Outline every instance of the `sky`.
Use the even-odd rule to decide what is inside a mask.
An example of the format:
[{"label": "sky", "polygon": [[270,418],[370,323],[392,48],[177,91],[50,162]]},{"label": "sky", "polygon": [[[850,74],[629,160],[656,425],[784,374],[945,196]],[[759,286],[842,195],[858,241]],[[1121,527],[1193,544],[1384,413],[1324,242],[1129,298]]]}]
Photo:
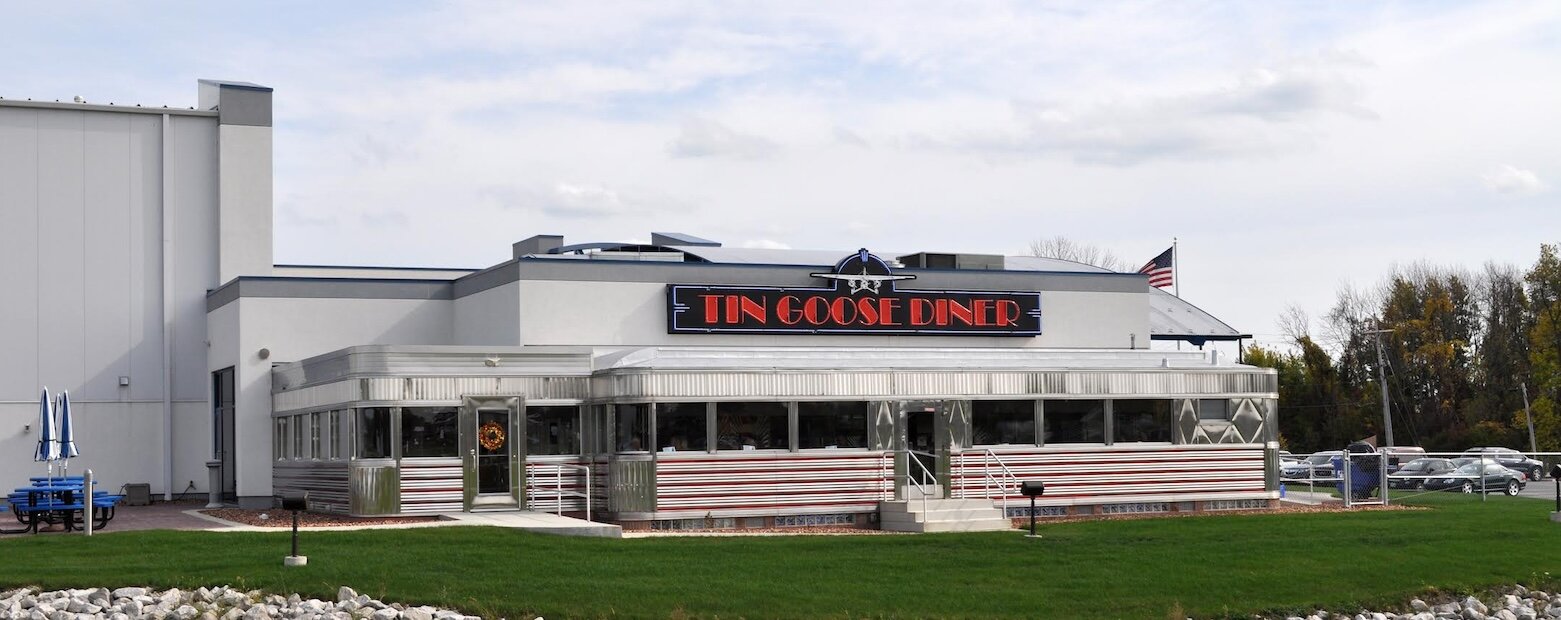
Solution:
[{"label": "sky", "polygon": [[1421,261],[1477,268],[1488,261],[1528,266],[1542,243],[1561,243],[1561,2],[886,2],[788,2],[523,2],[12,3],[0,42],[0,97],[194,106],[198,77],[250,81],[275,88],[275,259],[282,264],[484,267],[510,258],[510,243],[538,234],[563,234],[567,241],[648,241],[650,231],[686,232],[735,246],[1025,254],[1033,240],[1062,236],[1106,249],[1136,266],[1178,240],[1181,296],[1267,344],[1282,340],[1275,319],[1290,305],[1321,316],[1342,285],[1370,286],[1396,266]]}]

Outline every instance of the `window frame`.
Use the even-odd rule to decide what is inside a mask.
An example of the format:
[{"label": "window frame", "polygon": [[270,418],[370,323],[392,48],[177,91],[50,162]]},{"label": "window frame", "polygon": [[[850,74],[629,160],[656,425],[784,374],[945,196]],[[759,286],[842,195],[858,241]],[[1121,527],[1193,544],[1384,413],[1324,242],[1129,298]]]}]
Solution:
[{"label": "window frame", "polygon": [[[1109,440],[1112,435],[1110,426],[1111,414],[1111,399],[1104,398],[1050,399],[1044,399],[1040,400],[1041,412],[1041,425],[1038,429],[1039,446],[1110,446]],[[1087,401],[1100,402],[1102,406],[1101,417],[1101,441],[1062,442],[1048,441],[1046,434],[1046,423],[1051,418],[1050,403],[1074,403]]]},{"label": "window frame", "polygon": [[[711,453],[743,454],[756,453],[780,453],[791,452],[796,444],[794,433],[795,425],[791,423],[795,418],[795,408],[790,401],[758,400],[715,401],[707,414],[711,427],[711,435],[714,440],[711,446]],[[771,405],[778,405],[782,408],[781,417],[786,430],[780,447],[756,447],[752,450],[740,448],[721,448],[720,421],[722,405],[752,405],[750,404]],[[758,414],[772,417],[774,414]]]},{"label": "window frame", "polygon": [[[1033,447],[1040,446],[1042,441],[1041,412],[1041,399],[990,398],[974,399],[969,401],[970,413],[970,432],[969,443],[972,448]],[[1026,443],[976,443],[976,436],[977,416],[976,407],[978,403],[1029,403],[1031,431],[1030,441]]]},{"label": "window frame", "polygon": [[[871,449],[872,431],[872,400],[808,400],[806,401],[792,401],[789,405],[790,419],[788,423],[790,430],[791,440],[789,444],[794,452],[829,452],[852,451],[867,451]],[[858,447],[802,447],[802,409],[805,404],[846,403],[860,404],[863,418],[862,437],[862,445]]]}]

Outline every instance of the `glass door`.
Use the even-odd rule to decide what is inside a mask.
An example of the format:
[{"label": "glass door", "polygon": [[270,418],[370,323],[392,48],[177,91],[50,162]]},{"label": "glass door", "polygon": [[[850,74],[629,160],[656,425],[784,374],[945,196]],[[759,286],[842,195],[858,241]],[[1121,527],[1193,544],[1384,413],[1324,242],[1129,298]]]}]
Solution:
[{"label": "glass door", "polygon": [[511,484],[514,444],[509,435],[511,425],[511,412],[503,409],[480,409],[477,413],[477,488],[478,496],[509,495]]},{"label": "glass door", "polygon": [[463,397],[458,417],[460,454],[463,462],[463,504],[467,511],[479,508],[520,508],[524,484],[524,464],[525,426],[522,422],[524,402],[519,396]]}]

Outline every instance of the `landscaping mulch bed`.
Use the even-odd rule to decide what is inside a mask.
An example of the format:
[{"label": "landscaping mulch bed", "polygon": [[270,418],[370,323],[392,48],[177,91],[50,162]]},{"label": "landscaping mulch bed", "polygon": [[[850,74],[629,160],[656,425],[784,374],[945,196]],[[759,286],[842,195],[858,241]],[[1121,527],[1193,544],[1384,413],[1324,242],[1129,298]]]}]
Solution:
[{"label": "landscaping mulch bed", "polygon": [[[398,517],[355,517],[340,515],[305,512],[299,514],[299,527],[356,526],[365,526],[419,523],[438,521],[440,517],[426,516]],[[199,511],[201,513],[229,521],[262,527],[290,528],[292,524],[291,512],[278,509],[256,510],[224,508]]]}]

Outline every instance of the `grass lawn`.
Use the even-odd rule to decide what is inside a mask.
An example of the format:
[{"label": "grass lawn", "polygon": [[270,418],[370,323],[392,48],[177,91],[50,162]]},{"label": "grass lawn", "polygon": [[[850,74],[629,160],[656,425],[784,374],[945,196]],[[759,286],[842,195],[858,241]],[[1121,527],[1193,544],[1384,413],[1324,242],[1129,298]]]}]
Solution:
[{"label": "grass lawn", "polygon": [[1400,602],[1430,589],[1469,590],[1517,582],[1555,587],[1561,572],[1561,525],[1548,521],[1549,503],[1522,498],[1434,495],[1414,500],[1434,510],[1412,511],[1198,517],[1043,525],[1040,541],[1009,533],[898,536],[605,539],[562,538],[489,528],[465,528],[303,533],[308,567],[283,569],[288,537],[280,533],[129,532],[87,537],[50,535],[0,540],[0,588],[34,584],[48,588],[139,585],[191,587],[226,584],[330,599],[340,584],[388,601],[446,606],[489,617],[845,617],[953,617],[1164,618],[1176,606],[1193,616],[1216,616]]}]

